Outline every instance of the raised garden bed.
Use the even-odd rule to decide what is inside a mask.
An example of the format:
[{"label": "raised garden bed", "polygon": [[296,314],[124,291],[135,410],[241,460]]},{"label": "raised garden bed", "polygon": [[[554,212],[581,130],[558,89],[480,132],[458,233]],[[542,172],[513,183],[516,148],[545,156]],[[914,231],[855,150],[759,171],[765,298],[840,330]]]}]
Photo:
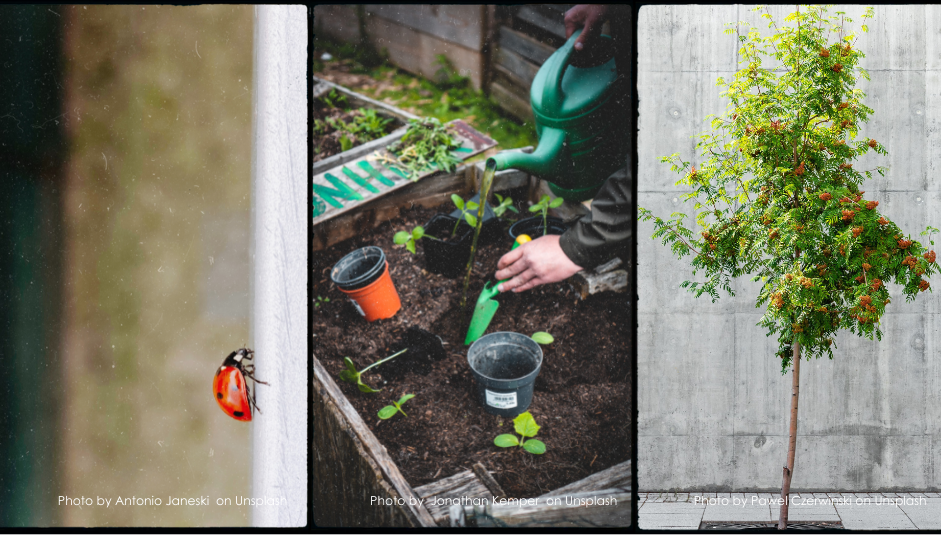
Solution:
[{"label": "raised garden bed", "polygon": [[[544,365],[536,381],[531,412],[541,427],[538,437],[548,445],[545,455],[531,455],[517,448],[504,450],[493,445],[494,436],[512,431],[512,420],[487,414],[477,402],[473,380],[466,361],[466,324],[458,309],[462,282],[424,271],[422,257],[392,244],[393,233],[425,223],[435,212],[451,212],[448,204],[432,209],[417,205],[400,207],[400,215],[339,244],[321,250],[314,256],[312,298],[330,298],[313,310],[313,343],[315,362],[315,481],[320,474],[324,487],[315,491],[315,519],[318,496],[329,492],[348,518],[363,520],[362,526],[431,525],[442,517],[432,517],[424,507],[405,504],[382,508],[368,503],[373,495],[406,498],[447,478],[462,475],[478,463],[510,498],[533,498],[580,481],[612,467],[624,467],[631,455],[630,335],[624,294],[605,292],[583,299],[566,283],[547,285],[524,293],[500,296],[501,305],[487,332],[510,331],[528,334],[545,330],[557,337],[554,343],[544,347]],[[331,286],[329,275],[333,264],[346,253],[368,244],[383,247],[403,308],[392,318],[367,324],[341,292]],[[394,352],[408,327],[419,327],[438,335],[444,341],[445,357],[432,364],[429,372],[390,377],[381,365],[366,373],[364,380],[382,392],[364,395],[352,384],[338,380],[346,356],[360,369]],[[480,249],[467,298],[472,304],[511,242],[507,239]],[[417,395],[404,407],[409,416],[380,421],[377,411],[407,393]],[[529,193],[526,186],[513,190],[521,199]],[[319,473],[317,462],[330,463]]]}]

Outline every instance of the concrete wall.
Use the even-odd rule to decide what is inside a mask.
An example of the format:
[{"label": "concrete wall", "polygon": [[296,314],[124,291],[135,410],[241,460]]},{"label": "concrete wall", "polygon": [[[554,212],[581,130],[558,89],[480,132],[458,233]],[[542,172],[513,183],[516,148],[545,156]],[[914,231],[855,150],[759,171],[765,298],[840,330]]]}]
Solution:
[{"label": "concrete wall", "polygon": [[[791,376],[781,376],[775,341],[756,325],[763,311],[753,307],[759,286],[746,278],[736,281],[734,298],[696,299],[678,285],[692,276],[688,261],[678,262],[666,247],[651,239],[653,225],[641,222],[638,235],[639,341],[638,474],[640,490],[715,490],[734,491],[780,489],[786,446]],[[805,361],[802,367],[798,449],[792,490],[829,489],[849,490],[938,489],[941,484],[941,296],[924,292],[914,304],[903,301],[898,287],[889,289],[895,299],[883,320],[884,340],[872,341],[847,333],[838,337],[834,360]],[[877,6],[869,31],[857,41],[872,80],[859,83],[875,113],[860,133],[883,142],[890,155],[856,165],[860,170],[884,164],[889,170],[884,178],[878,176],[862,187],[888,217],[915,236],[928,225],[941,228],[941,60],[941,6]],[[678,200],[684,190],[673,185],[679,177],[657,158],[677,152],[695,163],[693,136],[707,128],[706,115],[726,110],[714,81],[720,76],[731,78],[738,64],[736,39],[722,32],[725,22],[744,20],[759,24],[750,6],[644,6],[639,11],[639,204],[664,218],[674,211],[694,212]],[[860,24],[861,7],[849,5],[843,9]],[[792,6],[773,6],[772,14],[780,21]],[[931,283],[941,289],[941,279]]]}]

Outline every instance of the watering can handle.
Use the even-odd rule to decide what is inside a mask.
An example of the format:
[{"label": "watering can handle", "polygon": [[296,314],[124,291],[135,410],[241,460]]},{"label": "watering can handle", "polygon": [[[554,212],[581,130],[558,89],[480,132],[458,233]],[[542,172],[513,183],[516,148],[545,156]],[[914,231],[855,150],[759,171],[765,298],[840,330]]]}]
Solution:
[{"label": "watering can handle", "polygon": [[562,80],[566,69],[571,59],[575,42],[583,31],[580,29],[574,32],[563,46],[558,50],[562,52],[562,60],[555,64],[547,76],[543,92],[543,105],[548,106],[552,109],[558,109],[564,97],[562,86]]}]

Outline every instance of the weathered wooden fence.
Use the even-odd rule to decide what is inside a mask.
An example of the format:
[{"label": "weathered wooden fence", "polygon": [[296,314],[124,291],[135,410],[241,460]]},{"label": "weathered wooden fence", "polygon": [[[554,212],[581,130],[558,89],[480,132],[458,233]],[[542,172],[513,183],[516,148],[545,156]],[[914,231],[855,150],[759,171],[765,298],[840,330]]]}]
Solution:
[{"label": "weathered wooden fence", "polygon": [[366,45],[388,54],[389,61],[405,70],[432,79],[440,68],[437,56],[444,55],[459,73],[469,78],[474,87],[489,93],[504,110],[523,120],[533,120],[529,100],[529,88],[540,66],[565,41],[564,14],[572,5],[564,4],[532,4],[513,6],[473,5],[385,5],[323,5],[315,7],[315,34],[343,42]]}]

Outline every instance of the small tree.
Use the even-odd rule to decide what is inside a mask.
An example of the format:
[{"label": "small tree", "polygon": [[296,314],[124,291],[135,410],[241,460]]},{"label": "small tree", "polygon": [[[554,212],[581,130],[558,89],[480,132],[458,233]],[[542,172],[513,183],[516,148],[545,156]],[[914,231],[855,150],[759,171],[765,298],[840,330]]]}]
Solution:
[{"label": "small tree", "polygon": [[[788,498],[796,448],[800,358],[832,356],[836,332],[845,328],[858,335],[881,340],[880,319],[891,299],[885,282],[897,282],[909,301],[930,287],[926,277],[938,272],[934,251],[929,251],[877,211],[878,201],[865,200],[859,185],[875,171],[883,176],[885,168],[860,171],[854,168],[854,160],[871,151],[885,156],[887,150],[873,138],[857,138],[859,127],[873,111],[862,103],[864,93],[855,87],[857,74],[868,79],[868,73],[857,65],[863,54],[855,48],[856,36],[843,26],[851,21],[841,11],[830,17],[823,6],[809,6],[789,15],[780,26],[764,11],[774,35],[764,38],[753,28],[740,37],[740,68],[732,82],[718,81],[730,103],[724,116],[713,118],[710,131],[700,135],[697,147],[702,160],[698,167],[674,154],[661,159],[684,177],[678,183],[693,188],[683,200],[694,200],[701,232],[698,237],[686,226],[682,212],[664,220],[641,208],[641,219],[654,221],[654,239],[661,239],[680,258],[692,253],[693,274],[705,271],[706,281],[681,283],[698,297],[707,293],[716,301],[719,287],[732,295],[731,278],[751,273],[763,283],[755,306],[768,308],[758,325],[777,335],[782,374],[792,367],[792,387],[788,451],[782,486],[782,498]],[[781,63],[776,73],[761,64],[769,55]],[[786,528],[787,500],[783,502],[778,529]],[[921,234],[929,237],[936,229],[929,227]],[[863,18],[872,17],[871,7]]]}]

